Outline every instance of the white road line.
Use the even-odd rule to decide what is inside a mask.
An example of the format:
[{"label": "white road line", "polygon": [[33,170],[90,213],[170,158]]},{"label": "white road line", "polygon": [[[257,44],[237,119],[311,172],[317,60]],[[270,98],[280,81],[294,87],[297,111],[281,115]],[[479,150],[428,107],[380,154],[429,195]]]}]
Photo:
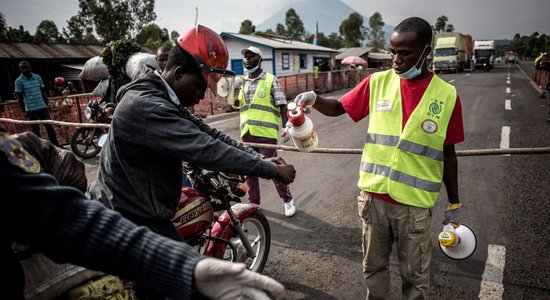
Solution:
[{"label": "white road line", "polygon": [[506,89],[506,93],[509,94],[511,93],[511,91],[510,87],[507,87]]},{"label": "white road line", "polygon": [[502,299],[503,293],[503,273],[505,262],[505,257],[506,251],[505,247],[498,245],[488,244],[488,255],[483,275],[480,289],[479,298],[484,300],[488,299],[493,300]]},{"label": "white road line", "polygon": [[471,73],[468,73],[467,72],[466,77],[471,75],[469,74]]},{"label": "white road line", "polygon": [[511,83],[510,80],[507,80],[507,84],[510,84]]},{"label": "white road line", "polygon": [[450,81],[449,79],[449,83],[451,83],[455,81],[455,79],[451,79]]},{"label": "white road line", "polygon": [[[509,149],[510,141],[509,142],[510,136],[511,127],[507,126],[503,126],[501,132],[501,137],[500,148],[503,149]],[[505,154],[502,156],[510,156],[510,154]]]},{"label": "white road line", "polygon": [[505,101],[505,109],[508,110],[512,110],[511,105],[511,100],[507,99]]}]

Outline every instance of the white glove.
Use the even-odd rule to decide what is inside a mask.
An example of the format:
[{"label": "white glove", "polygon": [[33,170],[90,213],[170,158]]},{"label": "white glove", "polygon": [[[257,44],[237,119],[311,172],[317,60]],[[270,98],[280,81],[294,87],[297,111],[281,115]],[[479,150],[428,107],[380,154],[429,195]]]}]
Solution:
[{"label": "white glove", "polygon": [[309,92],[304,92],[297,95],[294,101],[297,105],[299,107],[304,103],[306,103],[307,106],[313,106],[316,100],[317,95],[316,94],[314,91],[307,91]]},{"label": "white glove", "polygon": [[234,89],[240,89],[240,88],[243,84],[244,81],[243,80],[241,77],[236,77],[234,81]]},{"label": "white glove", "polygon": [[280,292],[284,291],[284,286],[270,277],[247,270],[245,265],[208,257],[199,261],[196,265],[194,271],[194,280],[195,288],[203,295],[213,300],[253,299],[264,300],[272,299],[263,291],[276,292]]}]

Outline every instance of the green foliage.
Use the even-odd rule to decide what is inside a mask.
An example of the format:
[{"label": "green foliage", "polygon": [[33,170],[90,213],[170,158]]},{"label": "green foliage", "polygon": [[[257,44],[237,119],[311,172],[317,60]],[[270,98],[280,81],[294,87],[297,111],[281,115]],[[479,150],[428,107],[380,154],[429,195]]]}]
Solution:
[{"label": "green foliage", "polygon": [[359,13],[355,12],[350,14],[348,18],[341,22],[339,29],[340,34],[344,36],[344,47],[357,47],[361,45],[360,41],[364,40],[363,33],[364,29],[363,24],[363,17]]},{"label": "green foliage", "polygon": [[448,17],[443,15],[439,17],[438,17],[434,26],[433,27],[434,31],[437,32],[441,32],[445,30],[448,21]]},{"label": "green foliage", "polygon": [[114,69],[118,69],[124,67],[128,58],[133,54],[140,51],[139,45],[133,41],[126,39],[122,39],[113,41],[106,44],[102,51],[100,55],[104,64],[110,66]]},{"label": "green foliage", "polygon": [[157,25],[155,24],[151,24],[144,26],[141,30],[137,35],[135,39],[138,45],[154,49],[156,49],[164,45],[172,45],[168,31],[166,28],[162,29]]},{"label": "green foliage", "polygon": [[7,37],[7,33],[8,29],[6,21],[4,16],[0,11],[0,41],[6,41]]},{"label": "green foliage", "polygon": [[385,36],[384,38],[385,33],[382,29],[385,24],[380,13],[376,11],[369,19],[369,28],[366,28],[365,33],[368,41],[366,45],[373,48],[372,52],[377,52],[385,48]]},{"label": "green foliage", "polygon": [[289,35],[289,34],[284,25],[280,23],[277,23],[276,27],[275,32],[274,34],[282,36],[285,36]]},{"label": "green foliage", "polygon": [[302,21],[296,12],[293,8],[290,8],[286,13],[285,23],[286,27],[286,30],[291,38],[295,40],[301,41],[304,36],[305,32],[304,26]]},{"label": "green foliage", "polygon": [[254,33],[256,31],[254,26],[251,20],[247,19],[242,22],[241,21],[241,26],[239,30],[239,33],[242,34],[250,35]]},{"label": "green foliage", "polygon": [[522,36],[518,33],[515,34],[512,43],[505,51],[512,50],[516,51],[522,59],[533,59],[539,55],[539,53],[544,52],[550,51],[550,37],[545,34],[538,35],[540,33],[536,32],[529,36]]},{"label": "green foliage", "polygon": [[63,43],[65,42],[60,33],[57,27],[53,21],[49,20],[43,20],[38,26],[34,35],[33,40],[35,43]]}]

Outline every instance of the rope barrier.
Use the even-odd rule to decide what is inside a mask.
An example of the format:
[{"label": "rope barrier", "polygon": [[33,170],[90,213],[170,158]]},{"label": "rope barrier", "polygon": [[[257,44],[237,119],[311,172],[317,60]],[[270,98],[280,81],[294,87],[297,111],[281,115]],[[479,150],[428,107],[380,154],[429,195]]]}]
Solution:
[{"label": "rope barrier", "polygon": [[[456,151],[457,156],[479,156],[496,155],[519,154],[550,154],[550,147],[532,147],[528,148],[517,148],[495,149],[483,149],[461,150]],[[17,120],[4,118],[0,118],[0,122],[14,123],[19,124],[49,124],[53,125],[77,127],[88,128],[109,128],[110,124],[84,123],[75,123],[52,120],[37,120],[33,121]],[[308,153],[340,154],[361,154],[364,149],[336,148],[317,148]],[[263,144],[259,143],[247,143],[249,142],[243,143],[251,147],[256,147],[267,148],[288,151],[301,152],[296,148],[291,146]]]}]

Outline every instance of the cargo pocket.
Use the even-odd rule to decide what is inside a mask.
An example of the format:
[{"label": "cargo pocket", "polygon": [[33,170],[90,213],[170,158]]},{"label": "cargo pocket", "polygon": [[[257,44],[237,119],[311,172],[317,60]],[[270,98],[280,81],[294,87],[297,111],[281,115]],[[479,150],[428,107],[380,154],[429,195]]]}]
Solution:
[{"label": "cargo pocket", "polygon": [[370,212],[370,208],[372,196],[369,194],[363,191],[362,190],[360,194],[357,198],[358,204],[358,213],[359,215],[367,225],[371,223]]},{"label": "cargo pocket", "polygon": [[431,209],[418,208],[414,207],[410,207],[411,211],[413,215],[412,222],[413,222],[411,230],[412,233],[423,233],[427,231],[429,229],[431,220]]}]

